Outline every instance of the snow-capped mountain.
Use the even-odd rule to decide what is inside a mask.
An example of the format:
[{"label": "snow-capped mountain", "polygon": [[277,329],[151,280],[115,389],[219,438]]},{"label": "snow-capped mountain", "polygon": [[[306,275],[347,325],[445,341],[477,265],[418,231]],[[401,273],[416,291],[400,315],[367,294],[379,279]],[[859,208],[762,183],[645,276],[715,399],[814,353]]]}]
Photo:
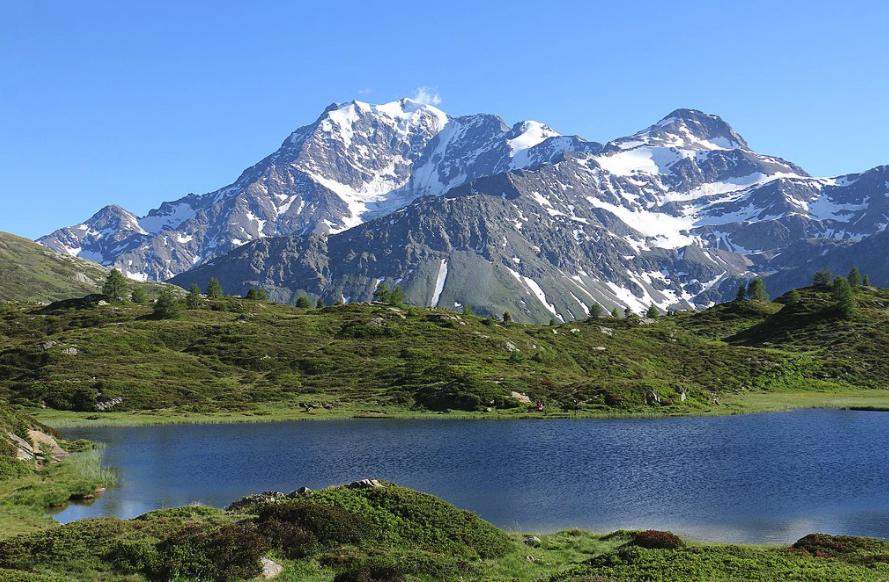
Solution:
[{"label": "snow-capped mountain", "polygon": [[[523,319],[569,319],[583,317],[591,304],[641,310],[652,304],[664,309],[702,306],[732,296],[739,279],[769,274],[776,285],[802,284],[803,264],[817,263],[817,256],[846,257],[845,248],[885,232],[889,217],[889,167],[834,178],[815,178],[787,160],[754,152],[743,138],[719,117],[683,108],[638,133],[602,145],[575,137],[561,136],[541,122],[527,121],[510,126],[494,115],[450,117],[435,108],[404,100],[379,106],[355,102],[331,107],[313,124],[295,131],[278,151],[247,171],[232,185],[217,192],[165,204],[140,220],[119,209],[104,211],[83,225],[55,232],[40,242],[119,266],[133,276],[161,278],[180,273],[173,281],[184,285],[218,276],[232,293],[261,284],[278,300],[291,301],[300,291],[332,301],[368,300],[381,281],[402,285],[412,303],[453,307],[467,304],[484,313],[506,310]],[[870,274],[876,283],[889,278],[889,266]],[[119,229],[109,229],[108,214],[118,217]]]},{"label": "snow-capped mountain", "polygon": [[[234,183],[208,195],[189,195],[177,201],[165,203],[140,219],[117,207],[107,207],[82,224],[57,231],[38,240],[51,248],[121,268],[128,276],[138,279],[166,279],[257,238],[294,234],[340,232],[405,205],[421,195],[437,195],[476,177],[553,161],[568,151],[597,151],[602,146],[574,137],[562,137],[541,123],[529,121],[509,127],[498,117],[490,115],[451,117],[432,106],[405,99],[377,106],[357,101],[328,107],[315,122],[292,133],[277,151],[245,171]],[[106,226],[108,214],[127,216],[120,229],[111,231]]]}]

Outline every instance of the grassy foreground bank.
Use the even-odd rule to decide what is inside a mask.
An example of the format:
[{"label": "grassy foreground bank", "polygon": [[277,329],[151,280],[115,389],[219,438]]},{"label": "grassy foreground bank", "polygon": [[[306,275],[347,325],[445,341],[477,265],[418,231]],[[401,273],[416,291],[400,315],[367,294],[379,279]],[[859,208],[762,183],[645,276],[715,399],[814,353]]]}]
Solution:
[{"label": "grassy foreground bank", "polygon": [[536,537],[508,533],[437,498],[388,483],[369,482],[315,491],[255,495],[231,506],[228,511],[198,506],[159,510],[128,521],[109,518],[87,520],[0,540],[0,580],[250,580],[265,572],[278,572],[277,580],[339,582],[460,580],[582,582],[605,580],[873,580],[889,578],[889,542],[875,539],[815,535],[806,537],[790,547],[699,544],[682,540],[668,532],[616,532],[603,536],[575,530]]}]

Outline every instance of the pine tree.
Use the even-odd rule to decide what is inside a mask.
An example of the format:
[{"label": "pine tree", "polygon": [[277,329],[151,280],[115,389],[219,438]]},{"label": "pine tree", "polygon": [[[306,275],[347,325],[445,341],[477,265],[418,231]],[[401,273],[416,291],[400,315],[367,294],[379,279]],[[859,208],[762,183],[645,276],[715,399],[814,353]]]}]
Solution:
[{"label": "pine tree", "polygon": [[143,305],[147,303],[148,299],[147,294],[143,287],[137,286],[133,291],[131,295],[131,301],[136,304]]},{"label": "pine tree", "polygon": [[831,272],[827,270],[821,270],[816,272],[813,278],[813,285],[817,287],[828,287],[832,284],[833,276]]},{"label": "pine tree", "polygon": [[653,304],[649,306],[646,312],[646,317],[650,319],[655,319],[660,316],[660,312],[656,306]]},{"label": "pine tree", "polygon": [[503,314],[503,322],[505,325],[509,325],[512,321],[511,314],[507,311],[506,310]]},{"label": "pine tree", "polygon": [[404,303],[405,299],[405,295],[403,291],[400,286],[395,286],[392,290],[389,295],[388,301],[391,305],[396,306],[400,306]]},{"label": "pine tree", "polygon": [[155,318],[162,319],[171,319],[178,318],[181,314],[181,305],[174,294],[173,290],[169,288],[163,289],[154,305],[153,314]]},{"label": "pine tree", "polygon": [[186,307],[189,309],[196,309],[200,307],[202,302],[202,298],[200,288],[195,282],[190,288],[188,293],[186,297]]},{"label": "pine tree", "polygon": [[854,314],[856,305],[852,288],[847,279],[838,276],[834,281],[833,288],[833,296],[835,303],[835,308],[840,317],[847,319],[851,319]]},{"label": "pine tree", "polygon": [[747,292],[747,297],[753,300],[767,301],[770,298],[766,290],[765,284],[763,279],[759,277],[752,279],[748,287]]},{"label": "pine tree", "polygon": [[208,284],[206,294],[208,298],[213,299],[219,299],[224,297],[224,292],[222,287],[218,279],[214,277],[215,278],[211,278]]},{"label": "pine tree", "polygon": [[375,301],[383,303],[388,303],[390,299],[390,291],[388,287],[385,283],[380,283],[374,292],[373,297]]},{"label": "pine tree", "polygon": [[847,277],[849,283],[853,290],[854,288],[860,287],[862,283],[860,270],[856,267],[853,267]]},{"label": "pine tree", "polygon": [[258,301],[266,301],[268,298],[268,293],[264,288],[260,287],[251,287],[245,295],[245,299],[249,300]]},{"label": "pine tree", "polygon": [[610,313],[611,317],[615,319],[619,319],[620,317],[620,312],[618,308],[614,307],[611,311]]},{"label": "pine tree", "polygon": [[862,284],[866,287],[870,287],[871,285],[871,283],[869,275],[864,275]]},{"label": "pine tree", "polygon": [[747,287],[746,282],[740,282],[736,295],[736,301],[745,301],[747,298]]},{"label": "pine tree", "polygon": [[464,304],[462,310],[462,314],[465,316],[470,316],[475,315],[471,306],[467,304]]},{"label": "pine tree", "polygon": [[801,301],[801,295],[797,289],[793,289],[788,293],[786,301],[786,305],[798,305]]},{"label": "pine tree", "polygon": [[604,313],[604,309],[601,305],[597,303],[593,303],[589,309],[589,319],[596,319],[602,317],[603,313]]},{"label": "pine tree", "polygon": [[325,304],[322,298],[319,297],[316,302],[316,309],[323,309],[325,306]]},{"label": "pine tree", "polygon": [[295,303],[295,307],[300,308],[306,309],[310,307],[310,303],[308,298],[305,294],[300,294]]},{"label": "pine tree", "polygon": [[108,301],[115,302],[120,302],[124,300],[127,294],[127,283],[125,278],[118,269],[113,269],[108,275],[102,289],[102,294],[106,297]]},{"label": "pine tree", "polygon": [[628,306],[624,309],[624,316],[625,318],[629,318],[635,315],[635,314],[632,309]]}]

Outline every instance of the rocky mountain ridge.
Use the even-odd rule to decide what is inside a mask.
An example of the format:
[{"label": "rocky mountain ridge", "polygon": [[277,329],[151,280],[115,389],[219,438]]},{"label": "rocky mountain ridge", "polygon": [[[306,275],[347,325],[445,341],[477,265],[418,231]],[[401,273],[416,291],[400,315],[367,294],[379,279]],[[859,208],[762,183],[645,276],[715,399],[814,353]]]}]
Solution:
[{"label": "rocky mountain ridge", "polygon": [[[356,102],[329,107],[316,122],[291,134],[278,151],[246,171],[233,185],[203,196],[191,195],[138,218],[119,208],[107,208],[82,225],[56,232],[40,241],[48,246],[118,266],[135,278],[167,278],[184,285],[218,276],[233,293],[261,284],[279,301],[289,301],[302,292],[330,302],[368,300],[381,282],[403,286],[411,303],[458,308],[467,304],[485,313],[507,310],[529,320],[580,318],[595,302],[606,308],[642,310],[653,304],[663,310],[705,306],[732,296],[739,281],[757,275],[771,276],[780,291],[799,284],[819,256],[845,257],[849,248],[884,232],[889,221],[889,168],[882,166],[862,173],[828,178],[813,177],[792,162],[753,151],[744,138],[720,117],[682,108],[633,135],[602,144],[560,135],[537,121],[508,125],[492,114],[451,117],[433,107],[404,100],[377,106]],[[878,262],[871,277],[889,277],[889,267]]]}]

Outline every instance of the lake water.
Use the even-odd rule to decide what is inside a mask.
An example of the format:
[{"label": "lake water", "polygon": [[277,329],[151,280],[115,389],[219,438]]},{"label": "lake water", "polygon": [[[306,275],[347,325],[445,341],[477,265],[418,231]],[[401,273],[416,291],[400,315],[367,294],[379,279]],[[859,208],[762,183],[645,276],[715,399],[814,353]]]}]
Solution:
[{"label": "lake water", "polygon": [[432,493],[508,529],[543,532],[572,527],[605,532],[620,528],[668,529],[694,538],[738,542],[788,542],[813,532],[889,537],[889,413],[812,410],[728,417],[623,420],[471,421],[356,420],[227,425],[186,425],[64,430],[66,438],[87,438],[107,444],[106,465],[118,469],[121,483],[89,506],[71,505],[55,516],[62,521],[106,515],[130,518],[152,509],[198,502],[221,507],[246,494],[268,490],[290,491],[302,486],[317,488],[363,478],[380,478]]}]

